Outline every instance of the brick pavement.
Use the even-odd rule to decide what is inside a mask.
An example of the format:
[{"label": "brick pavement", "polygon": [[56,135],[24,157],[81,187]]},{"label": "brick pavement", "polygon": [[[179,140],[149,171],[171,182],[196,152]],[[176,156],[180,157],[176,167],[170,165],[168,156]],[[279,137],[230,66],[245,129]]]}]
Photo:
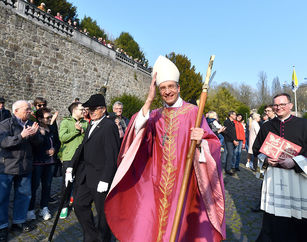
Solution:
[{"label": "brick pavement", "polygon": [[[254,205],[257,198],[260,192],[260,180],[255,178],[255,176],[253,172],[246,168],[244,164],[240,164],[241,171],[238,172],[232,177],[224,175],[226,200],[226,211],[227,241],[255,241],[259,232],[261,227],[262,213],[252,213],[249,208]],[[52,241],[59,242],[65,241],[72,242],[82,241],[82,231],[80,226],[73,211],[72,210],[68,218],[64,220],[59,220],[58,226]],[[47,238],[53,223],[53,219],[45,221],[38,217],[38,219],[34,222],[37,227],[33,232],[21,234],[19,233],[9,233],[9,241],[23,241],[28,242],[41,241]],[[55,178],[53,182],[52,193],[53,194],[60,191],[60,186],[61,178]],[[57,204],[49,206],[54,217],[56,214]],[[246,154],[242,153],[242,161],[245,161]]]}]

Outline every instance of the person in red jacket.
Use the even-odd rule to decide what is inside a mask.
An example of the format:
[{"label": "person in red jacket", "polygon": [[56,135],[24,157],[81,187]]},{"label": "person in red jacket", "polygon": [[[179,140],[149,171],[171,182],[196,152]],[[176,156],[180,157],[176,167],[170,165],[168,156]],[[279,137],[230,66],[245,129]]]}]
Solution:
[{"label": "person in red jacket", "polygon": [[236,132],[237,140],[239,142],[238,146],[235,147],[234,152],[233,158],[232,167],[235,171],[240,171],[239,167],[241,154],[242,149],[246,148],[245,147],[245,136],[244,127],[242,123],[243,119],[243,118],[242,114],[237,114],[237,116],[236,120],[234,120]]}]

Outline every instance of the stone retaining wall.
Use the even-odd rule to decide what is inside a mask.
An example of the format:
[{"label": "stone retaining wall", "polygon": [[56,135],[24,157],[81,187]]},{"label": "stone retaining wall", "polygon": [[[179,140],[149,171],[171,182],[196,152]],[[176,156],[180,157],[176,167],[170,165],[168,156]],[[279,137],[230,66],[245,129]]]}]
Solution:
[{"label": "stone retaining wall", "polygon": [[90,95],[101,91],[102,86],[107,86],[106,100],[109,102],[110,98],[126,93],[136,95],[144,99],[149,87],[151,78],[150,73],[136,65],[126,64],[125,60],[119,59],[115,52],[87,37],[77,31],[73,32],[72,36],[58,32],[51,27],[43,24],[32,18],[23,16],[18,11],[26,4],[22,1],[17,1],[15,8],[9,6],[5,6],[0,0],[0,96],[2,96],[7,100],[6,107],[10,109],[13,102],[19,99],[33,100],[36,96],[41,96],[46,98],[48,102],[48,106],[60,111],[60,118],[67,114],[67,106],[73,101],[75,97],[79,97],[82,102],[88,99]]}]

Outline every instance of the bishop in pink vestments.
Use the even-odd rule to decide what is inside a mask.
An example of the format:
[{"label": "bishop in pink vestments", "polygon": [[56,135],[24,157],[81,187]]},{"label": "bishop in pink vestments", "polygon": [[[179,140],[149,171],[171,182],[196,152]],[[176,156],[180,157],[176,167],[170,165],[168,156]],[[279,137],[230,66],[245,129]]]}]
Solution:
[{"label": "bishop in pink vestments", "polygon": [[[105,212],[108,223],[116,238],[122,241],[169,241],[185,167],[185,162],[191,139],[197,140],[199,145],[194,158],[192,171],[184,204],[183,211],[177,236],[177,241],[220,241],[225,238],[225,213],[224,190],[220,164],[220,144],[218,139],[210,129],[204,119],[200,128],[194,128],[198,107],[185,102],[179,96],[180,88],[178,84],[179,73],[175,65],[164,57],[159,57],[154,67],[154,74],[148,97],[141,111],[132,118],[124,138],[118,160],[118,168],[105,203]],[[163,108],[153,110],[149,115],[149,109],[155,94],[155,84],[157,84],[161,95],[165,104]]]}]

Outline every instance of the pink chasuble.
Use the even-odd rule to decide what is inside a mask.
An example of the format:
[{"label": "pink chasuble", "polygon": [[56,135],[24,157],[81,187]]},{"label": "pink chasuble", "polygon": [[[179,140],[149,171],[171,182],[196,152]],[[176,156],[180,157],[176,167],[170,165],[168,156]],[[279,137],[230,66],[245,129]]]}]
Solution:
[{"label": "pink chasuble", "polygon": [[[116,238],[120,241],[146,242],[155,241],[169,241],[185,166],[185,161],[190,143],[190,128],[194,127],[198,108],[193,105],[184,102],[183,106],[176,108],[165,108],[152,111],[145,127],[141,129],[137,135],[134,134],[135,120],[135,115],[131,120],[125,135],[118,160],[119,166],[115,176],[105,203],[105,212],[108,223]],[[189,183],[188,190],[184,204],[177,241],[220,241],[225,238],[224,197],[224,189],[220,163],[220,142],[204,121],[201,126],[205,131],[202,147],[205,151],[205,163],[198,163],[199,152],[197,150],[194,161],[194,168]]]}]

